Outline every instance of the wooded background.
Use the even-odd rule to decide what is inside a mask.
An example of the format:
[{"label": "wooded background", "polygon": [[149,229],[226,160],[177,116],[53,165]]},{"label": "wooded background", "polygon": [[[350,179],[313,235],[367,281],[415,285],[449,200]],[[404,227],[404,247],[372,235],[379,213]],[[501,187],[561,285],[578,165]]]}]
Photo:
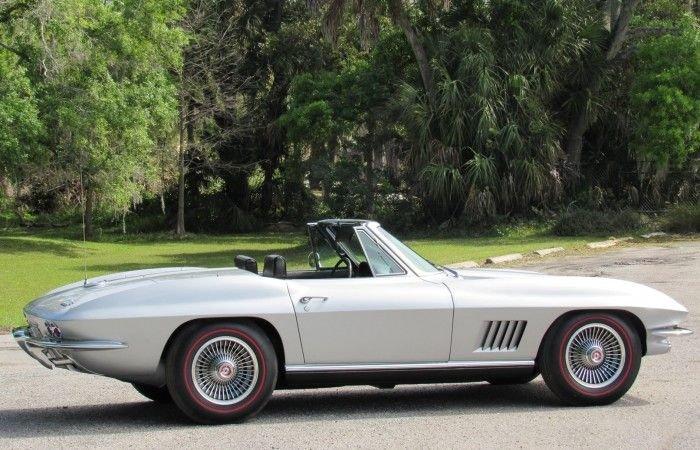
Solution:
[{"label": "wooded background", "polygon": [[371,217],[399,229],[431,225],[445,228],[489,223],[511,217],[550,216],[572,208],[661,210],[676,202],[698,202],[700,133],[700,39],[697,1],[675,0],[97,0],[0,0],[0,210],[7,222],[60,224],[80,221],[84,210],[88,238],[101,226],[139,232],[172,229],[177,233],[249,231],[280,220],[298,222],[323,217]]}]

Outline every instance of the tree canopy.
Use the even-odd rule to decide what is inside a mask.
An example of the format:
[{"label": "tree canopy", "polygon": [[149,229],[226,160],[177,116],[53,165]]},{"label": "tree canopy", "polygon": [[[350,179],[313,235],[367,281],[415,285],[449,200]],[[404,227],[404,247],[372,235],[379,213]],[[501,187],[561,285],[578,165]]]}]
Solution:
[{"label": "tree canopy", "polygon": [[0,5],[0,187],[23,221],[40,214],[86,214],[89,235],[94,223],[104,226],[118,222],[135,230],[244,231],[279,220],[302,221],[328,215],[373,217],[398,226],[472,224],[518,215],[544,214],[574,204],[613,207],[648,205],[653,208],[681,198],[700,198],[697,165],[700,142],[700,40],[697,11],[681,0],[605,0],[463,0],[447,2],[372,1],[224,0],[1,0]]}]

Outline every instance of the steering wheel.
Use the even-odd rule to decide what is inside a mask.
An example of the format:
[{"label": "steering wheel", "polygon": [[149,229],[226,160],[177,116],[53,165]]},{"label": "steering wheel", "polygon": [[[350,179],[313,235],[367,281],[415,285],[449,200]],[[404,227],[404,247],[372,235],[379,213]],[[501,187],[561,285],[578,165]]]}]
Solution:
[{"label": "steering wheel", "polygon": [[341,263],[345,263],[348,269],[348,278],[352,278],[353,274],[352,264],[351,260],[347,257],[341,257],[337,263],[336,263],[331,272],[331,278],[335,273],[336,271],[339,267]]}]

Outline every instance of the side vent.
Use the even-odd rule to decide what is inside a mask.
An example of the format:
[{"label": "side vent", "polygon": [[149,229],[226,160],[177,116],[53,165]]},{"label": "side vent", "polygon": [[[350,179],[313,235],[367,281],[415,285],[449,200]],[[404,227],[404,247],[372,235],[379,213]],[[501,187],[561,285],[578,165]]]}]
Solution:
[{"label": "side vent", "polygon": [[486,321],[481,346],[478,350],[490,352],[503,351],[513,351],[517,349],[528,321],[510,320],[505,321]]}]

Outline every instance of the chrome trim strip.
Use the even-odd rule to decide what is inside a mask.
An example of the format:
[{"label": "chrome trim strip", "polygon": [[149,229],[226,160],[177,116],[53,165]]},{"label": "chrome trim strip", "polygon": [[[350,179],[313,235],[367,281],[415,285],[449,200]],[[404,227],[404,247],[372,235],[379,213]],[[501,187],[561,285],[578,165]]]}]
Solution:
[{"label": "chrome trim strip", "polygon": [[15,340],[21,347],[28,346],[38,347],[47,349],[70,350],[106,350],[128,348],[126,344],[120,342],[103,340],[87,341],[72,341],[68,340],[60,341],[54,341],[43,339],[38,339],[31,336],[28,327],[14,328],[11,334]]},{"label": "chrome trim strip", "polygon": [[294,364],[285,366],[286,372],[334,372],[357,371],[408,370],[452,369],[472,368],[513,367],[531,367],[535,365],[535,362],[531,360],[521,360],[519,361],[457,361],[430,363],[403,363],[381,364],[360,364],[356,365],[348,364],[335,365],[319,364]]},{"label": "chrome trim strip", "polygon": [[694,333],[691,330],[675,326],[673,327],[669,327],[652,330],[650,330],[651,334],[658,337],[665,337],[686,336]]}]

